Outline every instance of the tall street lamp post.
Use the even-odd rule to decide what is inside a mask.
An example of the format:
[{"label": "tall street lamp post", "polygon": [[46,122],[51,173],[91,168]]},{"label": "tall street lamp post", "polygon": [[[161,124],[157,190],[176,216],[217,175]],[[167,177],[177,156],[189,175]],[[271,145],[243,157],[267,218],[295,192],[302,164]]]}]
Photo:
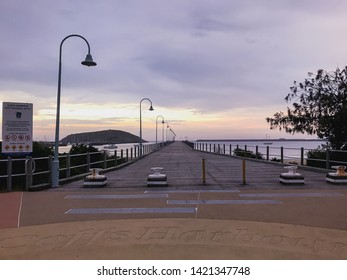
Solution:
[{"label": "tall street lamp post", "polygon": [[[158,115],[156,118],[156,149],[158,149],[158,130],[157,128],[158,124],[157,122],[159,117],[163,118],[162,119],[162,124],[163,124],[165,123],[164,118],[162,115]],[[162,135],[162,144],[163,142],[163,133]]]},{"label": "tall street lamp post", "polygon": [[150,106],[149,110],[152,111],[154,110],[152,105],[152,101],[148,98],[143,98],[140,102],[140,132],[139,153],[139,157],[141,158],[143,153],[142,136],[142,120],[141,105],[142,101],[146,100],[150,102]]},{"label": "tall street lamp post", "polygon": [[61,85],[61,76],[62,62],[61,64],[62,58],[62,47],[65,40],[71,37],[78,37],[84,40],[86,43],[88,47],[88,52],[84,61],[81,62],[81,64],[89,67],[92,66],[96,66],[96,63],[94,62],[90,53],[90,46],[88,42],[85,38],[81,36],[76,34],[73,34],[66,37],[62,40],[60,45],[59,60],[58,83],[57,100],[56,123],[55,135],[55,139],[54,158],[52,162],[52,169],[51,186],[54,187],[58,187],[59,185],[59,157],[58,159],[59,151],[59,136],[60,114],[60,107]]}]

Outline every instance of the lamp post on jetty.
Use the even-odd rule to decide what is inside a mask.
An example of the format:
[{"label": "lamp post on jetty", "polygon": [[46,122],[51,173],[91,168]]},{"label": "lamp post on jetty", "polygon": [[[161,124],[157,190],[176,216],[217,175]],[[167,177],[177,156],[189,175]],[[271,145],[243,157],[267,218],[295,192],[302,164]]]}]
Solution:
[{"label": "lamp post on jetty", "polygon": [[140,133],[139,152],[139,156],[141,159],[143,152],[142,135],[142,120],[141,105],[142,101],[146,100],[150,102],[150,106],[149,110],[152,111],[154,110],[152,105],[152,101],[148,98],[143,98],[140,102]]},{"label": "lamp post on jetty", "polygon": [[157,145],[158,139],[157,140],[158,136],[157,127],[158,126],[157,122],[159,117],[163,118],[162,119],[162,122],[161,123],[163,124],[162,139],[162,144],[164,141],[164,122],[165,124],[164,117],[162,115],[158,115],[156,118],[156,149],[158,149],[158,143]]},{"label": "lamp post on jetty", "polygon": [[171,129],[170,130],[172,134],[172,140],[174,143],[176,135],[174,131]]},{"label": "lamp post on jetty", "polygon": [[90,46],[88,42],[85,38],[77,34],[73,34],[66,37],[62,40],[60,44],[59,59],[58,82],[57,99],[56,120],[55,135],[55,139],[54,158],[52,162],[52,168],[51,187],[59,187],[59,157],[58,159],[59,152],[59,136],[60,114],[60,107],[61,85],[61,76],[62,62],[61,64],[62,58],[62,48],[63,44],[68,38],[73,37],[78,37],[82,39],[86,42],[88,48],[88,52],[84,61],[81,62],[81,64],[89,67],[98,65],[94,62],[90,53]]},{"label": "lamp post on jetty", "polygon": [[166,129],[166,142],[168,142],[168,131],[170,127],[168,122],[164,122],[167,124]]}]

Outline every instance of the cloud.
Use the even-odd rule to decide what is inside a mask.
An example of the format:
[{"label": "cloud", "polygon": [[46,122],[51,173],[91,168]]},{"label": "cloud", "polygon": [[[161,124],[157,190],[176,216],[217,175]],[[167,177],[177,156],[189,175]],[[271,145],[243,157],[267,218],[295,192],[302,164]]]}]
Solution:
[{"label": "cloud", "polygon": [[[80,34],[88,40],[94,60],[99,64],[95,67],[85,67],[80,64],[87,52],[87,45],[80,38],[70,38],[64,42],[62,61],[62,104],[76,104],[84,115],[87,104],[97,104],[112,109],[115,104],[134,104],[126,113],[132,118],[138,114],[138,102],[146,96],[152,99],[154,107],[170,113],[171,119],[177,120],[177,125],[184,120],[175,117],[171,112],[194,111],[198,119],[220,113],[225,119],[225,114],[231,110],[247,110],[250,115],[249,108],[277,108],[281,110],[286,106],[284,99],[293,81],[304,79],[307,72],[322,68],[333,71],[337,65],[343,67],[346,63],[345,48],[347,44],[347,38],[341,36],[347,23],[345,12],[347,5],[344,1],[302,1],[296,0],[277,1],[181,0],[173,1],[151,0],[146,1],[84,0],[40,1],[3,0],[0,4],[0,33],[2,37],[0,48],[2,59],[0,70],[0,96],[2,101],[34,102],[36,111],[46,112],[47,121],[53,121],[57,90],[59,46],[63,38],[70,34]],[[264,118],[257,115],[259,124],[263,125]],[[67,120],[75,118],[61,116]]]}]

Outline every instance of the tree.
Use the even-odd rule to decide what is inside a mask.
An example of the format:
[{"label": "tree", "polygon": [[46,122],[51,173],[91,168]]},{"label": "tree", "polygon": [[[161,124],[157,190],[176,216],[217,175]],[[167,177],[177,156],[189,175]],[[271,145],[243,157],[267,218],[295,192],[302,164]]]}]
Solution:
[{"label": "tree", "polygon": [[290,88],[290,92],[285,99],[287,103],[291,102],[292,108],[287,107],[287,113],[279,112],[275,113],[272,119],[269,117],[265,119],[270,125],[270,129],[278,128],[280,130],[284,129],[288,133],[308,133],[310,136],[315,134],[322,139],[327,139],[328,145],[333,149],[341,149],[347,142],[347,66],[342,71],[338,68],[333,72],[327,72],[321,69],[317,71],[316,76],[312,73],[308,73],[308,78],[303,82],[298,83],[294,80],[294,85]]},{"label": "tree", "polygon": [[33,144],[33,150],[32,157],[48,157],[49,155],[53,155],[53,153],[52,149],[48,147],[48,146],[43,143],[38,142],[34,141]]},{"label": "tree", "polygon": [[70,150],[70,154],[81,154],[89,152],[91,153],[98,152],[98,149],[92,146],[83,144],[76,144],[78,145],[73,145]]}]

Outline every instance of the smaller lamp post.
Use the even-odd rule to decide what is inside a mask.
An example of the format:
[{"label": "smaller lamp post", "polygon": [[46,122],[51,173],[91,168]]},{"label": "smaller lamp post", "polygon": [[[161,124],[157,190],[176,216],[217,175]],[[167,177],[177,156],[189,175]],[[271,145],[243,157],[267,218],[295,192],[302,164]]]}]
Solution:
[{"label": "smaller lamp post", "polygon": [[150,102],[150,106],[149,110],[152,111],[154,110],[152,105],[152,101],[148,98],[143,98],[140,102],[140,131],[139,148],[139,156],[141,159],[143,152],[142,135],[142,120],[141,103],[145,100],[146,100]]},{"label": "smaller lamp post", "polygon": [[[157,137],[158,139],[158,134],[157,129],[158,125],[157,122],[159,117],[163,118],[162,119],[162,124],[163,124],[165,123],[164,118],[162,115],[158,115],[156,118],[156,149],[158,149],[158,141]],[[163,134],[162,136],[162,143],[163,141]]]}]

